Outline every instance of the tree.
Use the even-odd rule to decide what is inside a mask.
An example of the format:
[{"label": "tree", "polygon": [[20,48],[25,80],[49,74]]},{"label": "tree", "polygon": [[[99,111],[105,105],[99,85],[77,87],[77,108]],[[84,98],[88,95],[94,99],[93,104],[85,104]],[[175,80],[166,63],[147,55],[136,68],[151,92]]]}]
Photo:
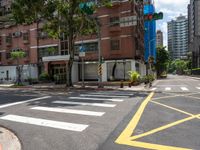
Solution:
[{"label": "tree", "polygon": [[167,50],[166,51],[166,47],[158,47],[157,49],[156,64],[155,66],[157,71],[157,75],[160,76],[165,70],[167,73],[167,68],[169,61],[169,54]]},{"label": "tree", "polygon": [[21,78],[21,74],[23,70],[23,66],[22,64],[20,67],[19,60],[25,57],[25,52],[21,50],[17,51],[11,52],[11,57],[12,59],[17,61],[17,68],[16,66],[17,76],[16,83],[17,85],[21,85],[22,83]]},{"label": "tree", "polygon": [[184,70],[188,69],[187,64],[188,66],[188,61],[182,60],[176,59],[178,60],[175,60],[174,64],[175,62],[176,72],[178,74],[184,74]]},{"label": "tree", "polygon": [[[44,28],[48,33],[51,37],[58,38],[60,38],[61,33],[65,34],[67,36],[68,40],[68,45],[70,58],[66,66],[67,66],[67,86],[72,86],[72,81],[71,74],[72,66],[74,61],[75,51],[75,40],[77,36],[90,34],[95,32],[96,30],[96,21],[94,17],[89,17],[87,13],[83,11],[80,6],[81,3],[85,1],[81,0],[30,0],[15,0],[15,2],[12,7],[14,16],[16,16],[14,18],[18,23],[31,22],[36,20],[39,18],[46,20],[46,22],[44,26]],[[107,4],[109,0],[103,0],[97,5],[102,5]],[[91,3],[90,8],[91,9],[95,10],[98,6],[93,3]],[[16,3],[17,5],[14,4]],[[17,18],[22,18],[20,19]]]}]

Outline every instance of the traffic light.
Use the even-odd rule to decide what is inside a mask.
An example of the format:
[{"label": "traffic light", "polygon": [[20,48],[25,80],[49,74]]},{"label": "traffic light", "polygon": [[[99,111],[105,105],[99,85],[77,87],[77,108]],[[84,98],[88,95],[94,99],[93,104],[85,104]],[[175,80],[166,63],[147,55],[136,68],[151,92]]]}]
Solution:
[{"label": "traffic light", "polygon": [[84,2],[86,3],[81,3],[79,4],[79,8],[85,13],[88,15],[92,15],[94,12],[95,11],[94,6],[95,6],[93,2]]},{"label": "traffic light", "polygon": [[144,15],[144,19],[145,21],[158,20],[163,19],[163,13],[161,12],[157,13]]}]

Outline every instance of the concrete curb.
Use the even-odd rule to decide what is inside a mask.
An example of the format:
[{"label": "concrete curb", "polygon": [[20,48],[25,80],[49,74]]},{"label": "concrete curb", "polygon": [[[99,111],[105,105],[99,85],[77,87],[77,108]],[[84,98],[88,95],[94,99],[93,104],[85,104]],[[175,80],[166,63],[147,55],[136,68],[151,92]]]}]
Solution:
[{"label": "concrete curb", "polygon": [[16,135],[15,133],[8,129],[4,127],[0,126],[0,150],[22,150],[21,142],[20,141]]}]

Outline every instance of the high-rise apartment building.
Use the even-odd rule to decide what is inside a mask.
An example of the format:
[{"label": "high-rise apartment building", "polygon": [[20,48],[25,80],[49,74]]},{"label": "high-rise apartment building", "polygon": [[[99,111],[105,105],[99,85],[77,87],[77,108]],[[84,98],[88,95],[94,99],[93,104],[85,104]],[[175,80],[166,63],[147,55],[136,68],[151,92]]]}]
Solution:
[{"label": "high-rise apartment building", "polygon": [[160,30],[158,30],[156,34],[156,45],[157,47],[161,46],[162,48],[163,44],[163,32]]},{"label": "high-rise apartment building", "polygon": [[188,31],[189,37],[189,49],[192,53],[192,67],[195,68],[200,68],[200,0],[190,0],[190,4],[188,6],[188,16],[189,32]]},{"label": "high-rise apartment building", "polygon": [[[144,59],[144,31],[143,8],[143,3],[139,1],[135,2],[131,2],[126,0],[114,0],[112,8],[103,7],[99,8],[96,12],[101,25],[101,40],[100,44],[102,56],[104,59],[102,66],[102,79],[103,81],[128,79],[129,77],[127,72],[131,70],[135,70],[139,72],[143,75],[146,73],[146,69]],[[42,30],[42,22],[37,30],[36,24],[28,25],[9,25],[11,26],[4,25],[0,30],[0,72],[0,79],[3,80],[13,81],[16,77],[16,61],[12,60],[10,56],[10,53],[19,49],[23,49],[26,53],[26,57],[20,60],[20,64],[24,65],[23,69],[23,78],[38,78],[38,75],[46,71],[52,79],[55,77],[65,82],[66,78],[66,63],[68,63],[69,57],[69,52],[67,38],[64,34],[60,44],[58,40],[49,38],[47,33]],[[75,44],[76,53],[75,60],[72,71],[72,78],[74,82],[81,80],[82,76],[81,73],[80,60],[78,53],[83,45],[86,54],[84,58],[84,80],[98,80],[98,38],[96,34],[91,35],[77,38]],[[48,50],[52,47],[57,50],[52,53]],[[36,41],[38,37],[39,41]]]},{"label": "high-rise apartment building", "polygon": [[168,23],[168,49],[170,53],[171,58],[174,59],[185,59],[187,58],[188,50],[188,19],[184,16],[180,15],[180,16],[175,19],[177,20],[173,20],[169,22]]}]

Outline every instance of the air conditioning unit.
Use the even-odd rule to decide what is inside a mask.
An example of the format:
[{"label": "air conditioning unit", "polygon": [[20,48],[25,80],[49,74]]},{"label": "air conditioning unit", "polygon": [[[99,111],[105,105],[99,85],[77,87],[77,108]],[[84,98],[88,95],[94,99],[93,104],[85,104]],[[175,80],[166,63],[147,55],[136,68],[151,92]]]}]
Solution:
[{"label": "air conditioning unit", "polygon": [[21,32],[19,31],[15,32],[11,35],[14,37],[20,37],[21,36]]}]

